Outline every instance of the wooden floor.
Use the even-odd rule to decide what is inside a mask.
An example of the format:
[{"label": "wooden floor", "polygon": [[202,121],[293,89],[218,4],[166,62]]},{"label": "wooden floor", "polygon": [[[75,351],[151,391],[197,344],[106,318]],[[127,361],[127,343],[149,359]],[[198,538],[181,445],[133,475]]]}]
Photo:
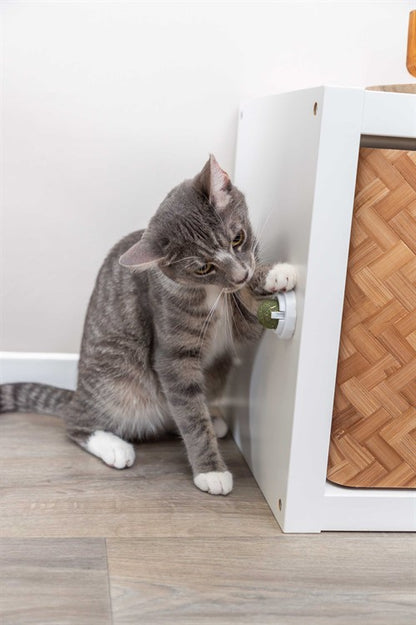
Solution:
[{"label": "wooden floor", "polygon": [[135,466],[122,472],[110,469],[66,439],[61,421],[52,417],[28,415],[0,415],[0,621],[2,625],[160,625],[269,625],[353,625],[413,625],[416,621],[416,539],[410,534],[325,533],[320,535],[283,535],[231,438],[221,442],[221,448],[235,478],[235,490],[228,497],[211,497],[193,487],[182,444],[177,438],[138,446]]}]

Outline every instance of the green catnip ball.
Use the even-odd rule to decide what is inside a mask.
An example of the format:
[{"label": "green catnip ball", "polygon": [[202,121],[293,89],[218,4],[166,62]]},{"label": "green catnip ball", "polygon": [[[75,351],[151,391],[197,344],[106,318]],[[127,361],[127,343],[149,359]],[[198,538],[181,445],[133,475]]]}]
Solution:
[{"label": "green catnip ball", "polygon": [[265,328],[270,329],[276,329],[278,325],[278,319],[271,319],[271,313],[276,311],[277,313],[279,310],[278,300],[263,300],[259,306],[257,312],[257,316],[258,320]]}]

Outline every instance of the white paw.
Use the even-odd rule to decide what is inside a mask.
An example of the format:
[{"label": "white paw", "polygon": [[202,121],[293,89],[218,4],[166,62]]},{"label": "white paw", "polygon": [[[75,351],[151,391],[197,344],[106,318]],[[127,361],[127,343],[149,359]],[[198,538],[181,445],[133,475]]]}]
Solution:
[{"label": "white paw", "polygon": [[213,415],[212,417],[212,421],[215,433],[218,439],[219,438],[223,438],[227,435],[228,431],[228,426],[222,416],[217,415]]},{"label": "white paw", "polygon": [[287,291],[292,290],[295,286],[297,277],[295,268],[291,265],[287,263],[279,263],[274,265],[267,275],[264,285],[264,289],[270,293],[274,293],[280,291]]},{"label": "white paw", "polygon": [[92,454],[102,459],[108,465],[118,469],[123,469],[132,466],[135,460],[135,452],[133,446],[117,436],[109,432],[97,430],[89,438],[87,442],[83,445],[86,450]]},{"label": "white paw", "polygon": [[228,471],[220,472],[212,471],[214,472],[201,473],[194,477],[194,484],[201,490],[214,495],[226,495],[231,492],[233,485],[233,481],[232,474]]}]

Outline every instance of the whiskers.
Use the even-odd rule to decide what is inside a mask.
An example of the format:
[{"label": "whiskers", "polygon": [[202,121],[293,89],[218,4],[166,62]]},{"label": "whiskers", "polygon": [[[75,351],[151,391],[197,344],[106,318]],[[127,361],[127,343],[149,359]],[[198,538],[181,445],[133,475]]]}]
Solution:
[{"label": "whiskers", "polygon": [[[233,317],[233,310],[234,306],[232,298],[236,297],[232,294],[227,292],[226,288],[222,288],[212,306],[202,326],[198,346],[201,351],[200,360],[204,358],[206,366],[213,364],[217,356],[220,356],[227,352],[235,356],[237,355],[234,338]],[[221,301],[222,305],[221,316],[217,321],[213,330],[213,335],[207,344],[203,345],[214,315]],[[241,309],[238,310],[242,314]]]},{"label": "whiskers", "polygon": [[230,293],[225,295],[226,302],[225,309],[225,330],[227,338],[228,338],[227,343],[228,346],[231,347],[234,357],[238,356],[237,354],[234,343],[232,312],[231,314],[232,307],[231,298],[236,300],[234,293]]},{"label": "whiskers", "polygon": [[198,350],[202,347],[206,334],[213,316],[221,298],[224,293],[225,289],[223,288],[218,295],[213,304],[202,326],[198,342]]},{"label": "whiskers", "polygon": [[[252,252],[255,257],[259,247],[261,249],[265,232],[270,219],[276,208],[272,207],[266,215],[262,224],[259,228],[255,235],[255,242],[253,245]],[[265,259],[263,253],[262,255],[263,262]]]},{"label": "whiskers", "polygon": [[237,296],[233,293],[230,293],[231,297],[234,302],[236,310],[238,311],[241,317],[244,322],[246,321],[245,317],[241,309],[239,300]]},{"label": "whiskers", "polygon": [[268,223],[273,212],[273,209],[271,209],[266,216],[264,221],[258,232],[257,234],[256,232],[256,240],[260,243],[266,227]]}]

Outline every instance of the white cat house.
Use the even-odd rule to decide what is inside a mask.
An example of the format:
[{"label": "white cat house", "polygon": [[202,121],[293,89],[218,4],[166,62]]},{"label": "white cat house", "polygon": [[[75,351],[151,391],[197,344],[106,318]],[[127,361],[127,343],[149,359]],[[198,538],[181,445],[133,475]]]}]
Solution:
[{"label": "white cat house", "polygon": [[[368,351],[377,349],[368,332],[369,345],[357,335],[347,366],[368,364],[370,368],[362,382],[353,367],[347,383],[343,378],[337,382],[338,359],[352,344],[350,340],[340,352],[340,340],[360,144],[386,150],[388,161],[393,149],[416,150],[416,95],[345,88],[321,87],[248,101],[241,107],[234,183],[245,193],[255,229],[259,233],[264,260],[292,262],[298,269],[296,332],[291,340],[279,340],[272,331],[266,330],[259,347],[253,350],[245,365],[234,372],[230,387],[235,438],[282,529],[286,532],[318,532],[322,530],[360,530],[405,531],[416,529],[416,491],[410,487],[413,457],[416,471],[416,446],[412,447],[416,425],[416,404],[411,402],[416,390],[416,362],[411,356],[412,345],[416,350],[416,328],[401,325],[409,350],[391,345],[391,359],[388,352],[388,337],[399,331],[383,325],[386,353],[378,367],[373,366]],[[399,454],[393,449],[384,462],[383,438],[373,429],[368,433],[354,407],[361,395],[364,414],[376,412],[382,427],[389,419],[394,428],[400,419],[393,420],[399,405],[386,392],[384,401],[371,394],[387,388],[386,375],[402,382],[404,391],[397,393],[409,424],[403,446],[408,476],[402,486],[357,488],[337,485],[326,479],[334,400],[358,432],[381,444],[367,447],[354,439],[356,475],[368,478],[377,473],[380,485],[390,483],[380,476]],[[401,229],[404,240],[388,224],[382,228],[377,209],[383,195],[382,190],[371,207],[374,223],[358,223],[354,243],[358,243],[380,225],[385,238],[391,237],[396,248],[407,254],[416,238],[416,202],[409,198],[408,221]],[[407,277],[407,302],[412,299],[412,280],[416,290],[416,263],[409,252],[401,275]],[[394,293],[395,283],[383,274],[376,277],[378,288]],[[406,189],[416,188],[416,160],[407,173]],[[353,473],[342,453],[333,455],[350,477]],[[396,191],[391,203],[393,213],[403,197]],[[353,437],[343,437],[345,429],[338,429],[338,438],[345,446]],[[378,270],[395,262],[391,255],[376,266]],[[377,191],[377,183],[369,180],[369,186]],[[368,263],[373,262],[368,241]],[[406,475],[398,466],[392,473]],[[396,289],[397,297],[404,298],[402,290]],[[374,462],[365,463],[374,451]],[[410,317],[416,319],[405,301]],[[355,314],[360,315],[363,307],[358,306]],[[353,403],[348,409],[347,395]],[[384,308],[378,301],[378,312]]]}]

